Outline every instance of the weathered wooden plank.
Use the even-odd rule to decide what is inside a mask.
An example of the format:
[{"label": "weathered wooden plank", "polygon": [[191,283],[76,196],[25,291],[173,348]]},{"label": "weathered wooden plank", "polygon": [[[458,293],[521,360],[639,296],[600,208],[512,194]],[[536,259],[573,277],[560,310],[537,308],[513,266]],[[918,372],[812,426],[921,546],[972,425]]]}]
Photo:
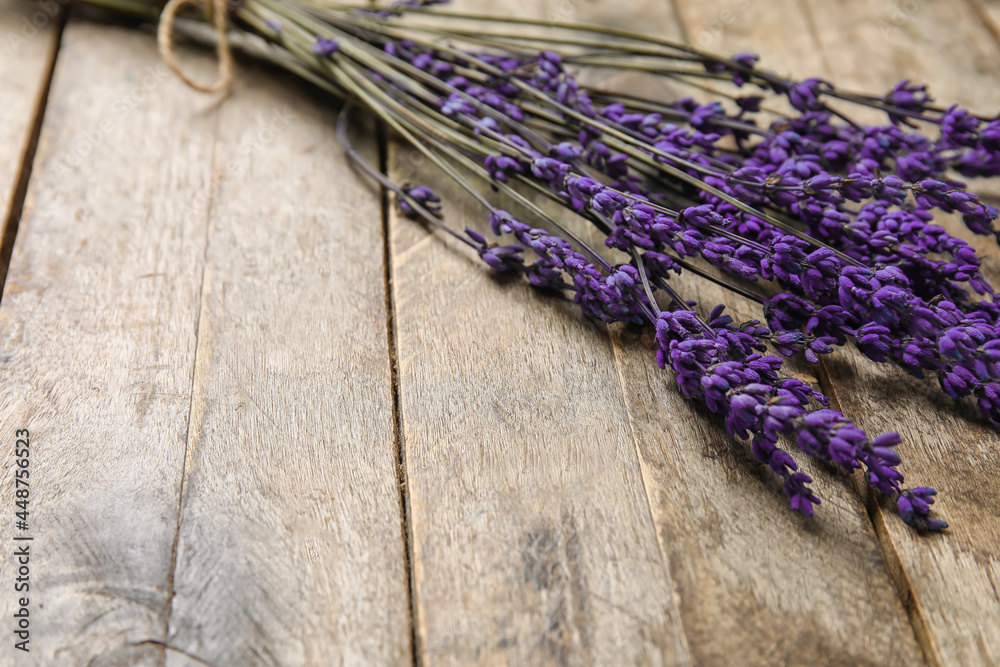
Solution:
[{"label": "weathered wooden plank", "polygon": [[334,134],[335,111],[329,99],[307,95],[303,86],[245,66],[218,116],[206,268],[202,298],[183,509],[167,644],[184,653],[169,653],[167,665],[186,664],[185,653],[211,664],[264,665],[402,664],[410,661],[410,608],[396,457],[386,306],[381,205],[377,189],[362,182],[348,164]]},{"label": "weathered wooden plank", "polygon": [[969,0],[972,7],[983,24],[996,40],[1000,40],[1000,3],[995,0]]},{"label": "weathered wooden plank", "polygon": [[[403,441],[405,445],[419,650],[426,664],[496,663],[525,664],[607,662],[686,664],[688,660],[669,581],[649,518],[606,331],[581,319],[570,304],[540,297],[518,283],[499,285],[459,249],[392,215],[393,274]],[[481,222],[482,213],[439,175],[424,167],[419,182],[431,184],[446,197],[450,222],[470,225]]]},{"label": "weathered wooden plank", "polygon": [[[606,392],[605,358],[592,337],[606,335],[602,327],[580,329],[571,305],[536,298],[521,283],[490,285],[476,268],[455,261],[450,243],[430,239],[414,224],[395,217],[393,243],[401,400],[413,539],[420,654],[430,662],[471,660],[545,663],[552,639],[530,641],[540,634],[532,617],[551,608],[550,598],[531,599],[517,580],[516,536],[508,524],[530,525],[538,514],[555,527],[530,533],[521,540],[532,548],[523,560],[530,576],[544,552],[561,588],[573,569],[553,533],[570,533],[558,513],[572,467],[552,472],[564,439],[582,426],[590,432],[589,456],[606,466],[608,446],[592,434],[603,431],[621,439],[619,417],[626,404],[648,499],[631,511],[651,512],[661,545],[657,563],[670,570],[691,657],[708,665],[738,656],[748,664],[817,660],[835,663],[920,661],[919,650],[884,565],[864,509],[847,483],[828,489],[822,517],[813,524],[792,514],[782,493],[716,425],[681,399],[669,376],[654,368],[648,339],[641,346],[629,332],[617,349],[620,375],[612,380],[626,387],[624,406]],[[565,3],[543,7],[543,16],[587,20],[672,33],[671,16],[660,6],[630,7],[626,13],[607,5],[567,9]],[[431,183],[443,192],[452,225],[461,226],[475,210],[438,178]],[[575,356],[553,369],[551,310],[566,311],[559,343]],[[425,165],[406,151],[396,156],[395,176],[427,179]],[[587,646],[572,629],[559,660],[575,663],[588,661]],[[613,509],[618,503],[594,479],[573,503],[580,507],[591,495]],[[579,543],[608,538],[595,531],[608,529],[576,522]],[[562,405],[557,412],[538,398],[554,393]],[[508,451],[519,436],[531,444],[521,445],[521,461]],[[419,327],[407,318],[418,307],[427,314]],[[719,294],[705,289],[692,296],[719,300]],[[460,577],[441,570],[447,565],[464,568]],[[565,606],[575,599],[572,591],[555,599]],[[588,361],[585,375],[574,369],[578,358]],[[636,654],[604,655],[628,663]],[[547,492],[544,504],[533,495],[537,487]],[[477,369],[488,362],[491,373],[484,379]],[[583,393],[597,381],[602,393]],[[630,466],[631,453],[615,467]],[[637,518],[617,509],[628,523]],[[455,477],[441,482],[442,469]],[[544,427],[545,439],[531,440]],[[619,457],[628,450],[615,443]]]},{"label": "weathered wooden plank", "polygon": [[[913,616],[928,654],[941,664],[994,665],[1000,662],[1000,523],[995,507],[1000,501],[1000,439],[964,400],[958,405],[944,397],[934,382],[918,382],[893,369],[875,369],[857,355],[841,355],[828,364],[838,400],[869,429],[899,429],[907,446],[903,450],[909,482],[931,485],[942,491],[936,508],[952,524],[946,535],[922,538],[909,532],[887,507],[876,514],[876,523],[891,558],[898,559],[901,577],[912,592]],[[819,42],[834,67],[832,77],[844,87],[880,91],[905,78],[928,83],[940,104],[960,103],[989,116],[1000,110],[1000,50],[970,3],[891,3],[842,2],[835,10],[823,2],[808,3],[824,28]],[[984,261],[984,269],[994,281],[1000,278],[1000,249],[987,238],[975,241]],[[994,195],[999,191],[995,182],[978,182],[972,189]],[[904,402],[892,399],[901,396],[912,397]],[[852,58],[836,57],[849,52]],[[952,225],[955,234],[961,225]]]},{"label": "weathered wooden plank", "polygon": [[0,107],[0,292],[6,275],[15,228],[23,200],[27,179],[53,63],[58,47],[61,10],[58,2],[28,3],[21,0],[0,0],[0,54],[0,88],[3,92],[3,103]]},{"label": "weathered wooden plank", "polygon": [[[690,660],[677,613],[673,587],[644,498],[642,481],[606,329],[581,319],[570,303],[540,296],[521,283],[497,283],[472,255],[393,212],[390,217],[392,278],[399,366],[399,389],[410,520],[418,650],[425,664],[688,664]],[[454,226],[484,227],[486,213],[409,149],[393,147],[390,176],[433,185],[447,202],[447,220]],[[541,16],[542,4],[524,2],[497,10]],[[490,10],[490,2],[469,2],[461,9]],[[639,3],[655,12],[656,3]]]},{"label": "weathered wooden plank", "polygon": [[[919,664],[922,659],[904,608],[895,591],[865,511],[846,478],[820,465],[802,462],[824,501],[812,520],[795,514],[772,474],[753,459],[748,445],[727,434],[718,419],[682,398],[671,375],[655,367],[651,332],[617,329],[616,348],[623,386],[643,470],[646,490],[672,577],[679,587],[682,619],[693,655],[700,664],[723,664],[738,656],[739,664],[881,664],[892,661]],[[793,49],[810,45],[806,19],[793,3],[677,2],[678,21],[692,41],[725,53],[746,50],[761,42],[768,66],[781,70],[803,55]],[[672,280],[683,295],[708,307],[725,302],[738,320],[761,318],[759,307],[691,275]],[[637,14],[634,25],[661,35],[678,36],[673,24],[656,24]],[[780,26],[793,35],[791,49],[769,36]],[[815,372],[805,365],[793,368],[805,373]]]},{"label": "weathered wooden plank", "polygon": [[[24,664],[83,664],[99,658],[106,664],[162,664],[162,647],[148,642],[165,638],[170,576],[187,426],[205,238],[205,218],[181,218],[182,203],[208,185],[215,117],[205,113],[212,101],[186,98],[181,84],[168,77],[149,38],[132,30],[97,26],[71,18],[66,29],[0,315],[2,394],[0,398],[0,425],[5,463],[11,461],[14,429],[31,429],[31,582],[32,645]],[[4,507],[13,507],[12,468],[5,466],[0,494]],[[13,558],[0,559],[0,577],[12,582]],[[0,600],[0,614],[11,619],[13,594]],[[1,540],[10,546],[14,525],[4,520]],[[212,67],[203,58],[192,64]]]},{"label": "weathered wooden plank", "polygon": [[[955,524],[948,538],[916,539],[893,517],[877,516],[879,531],[927,653],[935,662],[965,664],[996,661],[996,624],[983,620],[998,617],[996,585],[997,523],[983,517],[984,508],[996,502],[996,434],[981,425],[968,409],[958,411],[931,386],[912,381],[888,369],[874,369],[857,355],[837,355],[829,365],[835,395],[844,409],[871,430],[899,429],[910,447],[907,468],[911,479],[940,487],[945,493],[939,508]],[[988,114],[997,107],[996,87],[977,83],[996,80],[997,60],[994,46],[967,5],[936,5],[932,3],[855,3],[835,5],[810,1],[805,6],[809,25],[816,26],[821,62],[810,62],[811,49],[797,54],[790,72],[799,77],[821,72],[840,85],[856,89],[887,90],[902,77],[928,82],[941,103],[962,102]],[[998,251],[991,239],[971,238],[984,258],[984,271],[996,280]],[[974,454],[957,462],[945,456],[957,441]],[[753,48],[753,44],[734,37],[730,50]],[[913,400],[904,406],[890,402],[890,396],[911,395]],[[974,183],[978,192],[995,193],[995,183]]]},{"label": "weathered wooden plank", "polygon": [[689,0],[667,0],[674,7],[679,23],[675,31],[680,33],[688,43],[700,49],[726,55],[744,51],[760,53],[764,60],[763,65],[781,72],[795,66],[795,60],[787,56],[792,53],[815,62],[819,55],[815,48],[815,28],[801,10],[800,3],[795,0],[775,0],[765,3],[751,2],[747,0],[710,0],[702,3]]},{"label": "weathered wooden plank", "polygon": [[[332,135],[332,114],[324,103],[265,72],[246,69],[232,98],[217,110],[216,100],[196,95],[170,77],[148,35],[70,20],[0,321],[4,394],[0,417],[8,461],[15,428],[32,432],[33,642],[34,664],[198,664],[328,664],[336,662],[406,663],[410,652],[406,570],[396,475],[379,200],[350,172]],[[192,53],[184,59],[208,78],[214,66],[210,57]],[[192,477],[183,487],[185,523],[178,529],[185,458]],[[5,472],[2,499],[12,507],[13,475]],[[12,559],[2,559],[0,573],[10,580]],[[6,595],[1,611],[10,618],[12,598]]]}]

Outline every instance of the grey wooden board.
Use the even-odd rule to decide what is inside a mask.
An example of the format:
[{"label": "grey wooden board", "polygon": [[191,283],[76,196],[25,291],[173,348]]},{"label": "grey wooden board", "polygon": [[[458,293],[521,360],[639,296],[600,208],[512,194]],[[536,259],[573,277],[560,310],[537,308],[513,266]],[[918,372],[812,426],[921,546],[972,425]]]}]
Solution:
[{"label": "grey wooden board", "polygon": [[[899,430],[904,440],[901,451],[909,484],[928,484],[942,490],[937,511],[954,524],[946,535],[919,537],[903,526],[888,502],[873,510],[878,537],[927,657],[936,664],[994,664],[1000,660],[1000,600],[997,593],[1000,522],[990,509],[1000,494],[997,478],[997,434],[978,418],[968,401],[957,406],[940,393],[934,382],[918,382],[891,368],[875,368],[858,354],[842,350],[826,361],[823,377],[840,407],[870,431]],[[692,22],[691,38],[701,36],[724,53],[760,49],[764,65],[798,78],[817,74],[848,90],[886,91],[903,78],[926,84],[940,104],[960,103],[989,116],[1000,107],[997,81],[1000,76],[996,26],[985,19],[997,8],[990,2],[925,3],[847,2],[835,4],[811,1],[731,6],[723,2],[684,3]],[[1000,276],[1000,250],[993,239],[973,236],[954,220],[941,219],[950,231],[971,241],[983,259],[984,273],[994,281]],[[972,182],[974,191],[996,198],[997,186],[995,179]],[[881,115],[840,105],[864,122],[885,122]],[[722,20],[725,9],[736,10]]]},{"label": "grey wooden board", "polygon": [[[589,597],[575,588],[570,544],[618,540],[574,566],[591,591],[595,577],[587,569],[616,568],[615,550],[636,551],[618,535],[624,526],[652,527],[659,540],[658,565],[668,571],[687,654],[661,659],[695,659],[710,665],[737,652],[747,664],[830,658],[843,664],[899,658],[919,663],[920,653],[863,508],[846,478],[832,481],[818,526],[789,512],[784,494],[748,457],[745,446],[735,444],[681,398],[668,374],[655,369],[649,340],[613,343],[618,358],[607,355],[607,329],[595,324],[579,330],[573,305],[536,294],[521,282],[490,281],[476,259],[456,259],[457,245],[425,234],[418,225],[394,215],[392,245],[402,412],[406,450],[420,652],[427,662],[641,662],[648,658],[622,642],[612,649],[594,636],[583,615],[538,617],[551,603],[522,592],[538,584],[526,573],[518,580],[518,561],[536,563],[539,551],[552,552],[558,610]],[[390,175],[441,189],[451,226],[482,226],[485,213],[429,169],[413,150],[397,148],[390,156]],[[623,15],[606,6],[575,8],[559,17],[634,27],[635,16],[664,35],[674,29],[672,13],[653,3]],[[621,508],[607,477],[595,477],[591,466],[640,476],[646,498],[631,495],[632,506]],[[569,493],[575,514],[590,517],[587,503],[605,506],[606,526],[574,519],[572,533],[558,513]],[[560,8],[521,2],[516,10],[550,17]],[[656,580],[661,574],[633,565],[632,579]],[[630,621],[603,614],[601,623],[628,628]],[[573,489],[571,475],[584,475],[588,481]],[[517,531],[536,524],[544,528],[519,537]],[[805,584],[822,571],[825,586]],[[566,318],[553,334],[551,317]],[[620,426],[621,409],[634,418]],[[697,297],[721,298],[706,289]],[[489,528],[464,525],[475,519]],[[565,640],[554,643],[553,627]],[[847,641],[863,634],[863,645]],[[486,9],[466,2],[463,9]]]},{"label": "grey wooden board", "polygon": [[[426,664],[614,664],[690,664],[690,658],[679,620],[674,590],[645,501],[640,471],[606,329],[583,319],[570,304],[541,297],[518,282],[500,284],[457,247],[451,247],[393,210],[390,217],[392,270],[403,443],[405,447],[419,656]],[[390,152],[390,178],[433,184],[448,202],[447,218],[452,226],[483,226],[486,214],[410,149],[395,147]],[[518,11],[541,12],[541,3],[520,3]],[[464,9],[490,9],[488,2],[465,2]]]},{"label": "grey wooden board", "polygon": [[[390,212],[394,331],[388,332],[379,197],[346,166],[330,132],[336,109],[270,72],[241,67],[234,95],[222,104],[189,92],[165,73],[150,37],[73,19],[66,34],[0,318],[0,426],[5,455],[0,504],[12,507],[12,432],[27,425],[32,431],[33,600],[35,653],[25,664],[252,664],[409,663],[414,624],[419,661],[434,663],[640,663],[849,664],[996,664],[1000,652],[996,513],[996,435],[937,395],[937,390],[838,353],[818,375],[846,412],[871,430],[901,429],[909,479],[942,488],[941,512],[955,525],[948,535],[925,539],[909,533],[887,507],[870,506],[874,527],[849,479],[808,466],[825,501],[811,522],[790,512],[780,488],[716,422],[679,396],[669,375],[653,366],[648,336],[585,322],[567,302],[538,295],[521,283],[497,281],[467,252]],[[903,76],[930,82],[940,101],[959,101],[987,113],[1000,105],[995,86],[967,83],[997,79],[997,2],[916,3],[910,13],[889,2],[649,2],[636,6],[524,1],[500,9],[560,19],[581,19],[678,35],[718,51],[760,50],[769,66],[798,77],[818,73],[848,87],[881,90]],[[23,46],[24,60],[0,59],[5,95],[0,191],[8,211],[55,40],[54,23]],[[389,161],[393,176],[440,185],[452,224],[482,226],[485,215],[407,150],[394,146]],[[406,525],[401,524],[387,334],[396,346],[407,492]],[[214,69],[210,54],[184,53],[184,62],[209,79]],[[1000,251],[980,239],[987,272],[996,278]],[[706,303],[724,298],[688,279],[686,293]],[[30,4],[0,12],[0,26],[16,26]],[[406,568],[410,566],[416,594],[412,619]],[[756,313],[737,299],[730,302],[742,318]],[[626,76],[599,84],[645,85]],[[10,579],[11,561],[0,561],[0,580]],[[13,613],[9,596],[0,598],[0,615]],[[680,93],[657,83],[650,94]],[[996,198],[995,184],[975,187]]]},{"label": "grey wooden board", "polygon": [[[3,351],[2,433],[27,426],[32,431],[32,531],[35,535],[32,662],[39,664],[160,664],[199,657],[220,664],[326,664],[338,656],[348,661],[402,661],[410,654],[406,567],[397,487],[378,197],[351,172],[332,138],[330,108],[269,72],[244,71],[238,92],[224,105],[190,92],[168,75],[149,35],[72,20],[67,29],[0,321]],[[185,530],[177,530],[185,456],[193,478],[184,488]],[[210,75],[211,57],[185,53],[188,65]],[[341,257],[372,249],[369,262],[344,262]],[[5,483],[2,498],[11,507],[12,484]],[[282,115],[287,106],[305,109]],[[5,578],[12,564],[0,563]]]},{"label": "grey wooden board", "polygon": [[[0,0],[0,89],[2,96],[0,107],[0,239],[11,238],[23,195],[22,186],[26,184],[32,137],[40,118],[40,108],[49,80],[49,76],[58,45],[59,27],[62,17],[61,6],[54,0],[49,3],[29,3],[18,0]],[[7,245],[0,252],[0,287],[7,272]]]},{"label": "grey wooden board", "polygon": [[[908,587],[915,623],[929,654],[942,664],[993,666],[1000,662],[1000,512],[1000,436],[979,417],[971,399],[956,404],[941,393],[935,382],[918,382],[891,368],[875,368],[858,354],[829,363],[833,391],[843,408],[857,414],[860,423],[873,430],[899,430],[907,446],[901,450],[909,485],[929,485],[941,490],[936,509],[953,524],[946,535],[920,539],[900,523],[887,502],[875,523],[893,558],[898,559],[902,581]],[[1000,107],[1000,47],[972,3],[917,3],[901,11],[883,5],[876,21],[858,21],[858,11],[870,11],[867,3],[850,0],[835,11],[821,1],[808,3],[820,29],[818,43],[830,63],[831,73],[846,88],[882,91],[904,78],[927,83],[939,104],[962,104],[981,114],[995,116]],[[1000,248],[993,239],[973,236],[955,218],[945,225],[954,233],[973,240],[984,262],[984,273],[995,283],[1000,277]],[[836,57],[848,45],[864,44],[863,60],[843,63]],[[972,183],[972,190],[995,198],[1000,191],[996,178]]]},{"label": "grey wooden board", "polygon": [[[210,212],[187,467],[168,644],[213,664],[268,665],[398,664],[411,656],[408,584],[396,461],[379,194],[352,172],[334,135],[332,101],[303,95],[303,89],[266,72],[243,70],[230,98],[219,108]],[[183,664],[183,655],[171,653],[167,664]]]},{"label": "grey wooden board", "polygon": [[[0,399],[0,424],[7,466],[14,429],[31,429],[31,533],[36,536],[32,599],[34,643],[25,663],[71,665],[97,660],[155,664],[162,661],[162,649],[145,641],[164,639],[195,348],[195,323],[203,262],[205,220],[177,220],[180,204],[210,180],[212,117],[196,113],[185,123],[176,122],[178,112],[192,107],[177,101],[184,87],[167,75],[146,35],[73,21],[66,28],[27,200],[0,313],[4,391]],[[12,507],[9,466],[0,493],[4,507]],[[12,596],[2,596],[0,614],[10,617]],[[13,525],[3,521],[0,536],[9,545]],[[12,562],[3,558],[0,573],[8,581]],[[194,110],[208,107],[202,99]]]}]

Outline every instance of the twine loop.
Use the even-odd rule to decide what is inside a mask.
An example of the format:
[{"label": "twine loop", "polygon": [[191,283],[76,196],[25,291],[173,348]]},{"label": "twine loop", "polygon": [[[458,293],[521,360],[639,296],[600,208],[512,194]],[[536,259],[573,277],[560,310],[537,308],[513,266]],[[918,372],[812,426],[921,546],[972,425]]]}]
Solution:
[{"label": "twine loop", "polygon": [[[167,66],[186,84],[193,89],[205,93],[214,93],[226,91],[229,87],[233,78],[234,68],[232,55],[227,34],[228,12],[227,0],[169,0],[161,12],[157,38],[160,54]],[[218,78],[213,85],[203,85],[193,80],[184,72],[174,56],[173,29],[176,16],[179,10],[187,4],[197,5],[201,8],[209,22],[214,25],[216,33],[216,48],[218,56]]]}]

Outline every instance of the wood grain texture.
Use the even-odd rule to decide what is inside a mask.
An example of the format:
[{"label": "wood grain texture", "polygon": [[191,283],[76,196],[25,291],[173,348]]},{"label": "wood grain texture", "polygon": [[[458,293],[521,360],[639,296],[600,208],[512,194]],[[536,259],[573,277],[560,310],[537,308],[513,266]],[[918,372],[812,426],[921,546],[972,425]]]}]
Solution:
[{"label": "wood grain texture", "polygon": [[[928,653],[940,664],[993,665],[1000,663],[1000,520],[996,508],[1000,502],[1000,437],[982,421],[969,401],[953,402],[932,382],[919,382],[892,368],[878,369],[855,354],[837,356],[828,365],[835,395],[844,409],[856,414],[862,426],[874,430],[899,430],[906,445],[901,451],[909,484],[934,486],[942,492],[936,508],[952,525],[946,535],[922,538],[907,530],[888,507],[876,515],[878,529],[899,562],[902,577],[911,591],[914,617]],[[823,2],[807,3],[823,29],[819,43],[834,67],[830,76],[844,87],[886,90],[903,77],[928,83],[939,104],[959,103],[989,116],[1000,110],[1000,48],[971,3],[913,3],[904,11],[889,3],[844,2],[835,10]],[[987,273],[995,282],[1000,276],[1000,250],[991,239],[975,239]],[[999,192],[995,180],[971,184],[974,190],[995,196]],[[860,55],[849,60],[833,57],[849,47]],[[953,222],[950,231],[971,239],[972,235]]]},{"label": "wood grain texture", "polygon": [[[377,190],[362,182],[348,164],[334,134],[335,107],[274,73],[243,68],[232,94],[218,112],[211,203],[183,507],[168,644],[213,665],[267,665],[403,664],[411,656],[408,585],[399,494],[387,330],[381,206]],[[187,664],[182,653],[170,653],[167,665]]]},{"label": "wood grain texture", "polygon": [[1000,2],[997,0],[968,0],[973,11],[976,13],[977,17],[996,40],[1000,41]]},{"label": "wood grain texture", "polygon": [[[616,327],[616,348],[624,392],[643,470],[649,502],[681,601],[682,619],[693,654],[700,664],[725,664],[738,655],[740,665],[798,664],[877,665],[895,661],[917,665],[923,660],[903,606],[895,590],[866,513],[846,475],[798,457],[823,500],[812,520],[794,513],[773,474],[754,460],[748,445],[729,435],[718,418],[682,397],[671,374],[655,367],[653,333]],[[790,3],[677,2],[677,15],[683,31],[728,53],[759,42],[771,51],[767,64],[778,69],[791,66],[793,53],[769,37],[779,26],[797,35],[805,29],[805,17]],[[697,300],[705,310],[724,302],[739,321],[761,318],[760,307],[734,296],[700,278],[686,275],[672,281],[685,297]],[[637,27],[665,36],[677,36],[676,23],[655,24],[646,16],[636,17]],[[805,364],[790,366],[803,374],[816,373]],[[729,36],[727,29],[738,26],[738,36]],[[738,49],[730,40],[745,41]],[[678,87],[675,93],[692,94]]]},{"label": "wood grain texture", "polygon": [[[31,429],[31,497],[33,645],[24,665],[162,664],[162,648],[145,642],[164,639],[195,347],[195,323],[201,279],[205,221],[177,217],[182,203],[209,182],[214,118],[204,112],[209,103],[181,98],[182,86],[168,77],[149,38],[134,31],[93,25],[71,19],[67,25],[0,316],[3,386],[0,419],[5,466],[0,497],[6,507],[12,506],[11,435],[18,428]],[[0,559],[0,576],[10,581],[13,559]],[[0,614],[9,619],[13,595],[0,599]],[[4,521],[0,539],[10,545],[12,523]]]},{"label": "wood grain texture", "polygon": [[[936,664],[997,664],[1000,615],[997,584],[1000,525],[993,510],[1000,494],[996,479],[1000,471],[996,433],[984,425],[967,403],[956,406],[931,382],[918,382],[891,368],[877,368],[853,351],[838,352],[824,364],[830,393],[842,409],[870,431],[899,430],[904,439],[904,470],[913,484],[928,483],[943,491],[937,510],[953,524],[946,536],[918,537],[905,528],[889,506],[875,512],[876,528],[926,654]],[[886,90],[903,78],[928,83],[940,104],[962,103],[990,116],[1000,107],[996,83],[1000,68],[996,43],[984,26],[975,5],[990,11],[989,3],[932,3],[848,2],[833,4],[807,0],[796,19],[794,3],[774,10],[771,33],[812,35],[812,45],[792,38],[781,55],[763,49],[763,64],[799,78],[818,74],[845,88],[870,91]],[[969,235],[956,221],[941,220],[943,225],[973,242],[984,261],[982,270],[993,280],[1000,278],[1000,254],[994,241]],[[735,22],[719,33],[718,45],[723,53],[754,48],[753,40]],[[996,183],[988,181],[973,182],[973,190],[996,197]],[[883,122],[879,116],[852,110],[852,115],[871,122]],[[712,3],[691,3],[699,12],[712,13]],[[776,29],[787,20],[786,30]]]},{"label": "wood grain texture", "polygon": [[[536,295],[519,282],[499,285],[457,246],[426,234],[417,224],[394,217],[392,243],[400,391],[420,656],[426,664],[689,664],[671,584],[655,540],[606,331],[582,319],[569,304]],[[424,167],[419,176],[447,198],[449,221],[476,224],[481,213],[438,175]]]},{"label": "wood grain texture", "polygon": [[[944,536],[916,537],[888,507],[870,506],[874,527],[852,481],[825,466],[805,465],[824,501],[811,521],[790,512],[780,486],[712,416],[681,398],[670,375],[654,367],[650,334],[586,321],[571,303],[492,276],[469,251],[390,211],[391,343],[396,347],[414,600],[411,616],[397,481],[379,201],[339,156],[328,102],[259,70],[242,67],[234,95],[222,105],[195,95],[167,75],[148,36],[72,19],[68,25],[0,317],[0,452],[4,457],[0,506],[12,506],[11,434],[32,429],[33,651],[24,665],[405,664],[411,661],[410,624],[416,624],[416,656],[424,664],[891,664],[990,665],[1000,663],[999,439],[965,403],[956,408],[938,389],[841,351],[824,364],[823,382],[845,412],[870,431],[900,430],[908,480],[941,488],[940,511],[953,525]],[[644,29],[719,51],[760,50],[765,65],[797,77],[819,73],[850,89],[886,90],[901,77],[930,82],[940,102],[959,101],[987,114],[1000,108],[1000,11],[992,0],[954,2],[646,0],[631,3],[517,0],[499,11]],[[484,228],[485,213],[411,150],[392,144],[390,176],[433,186],[445,198],[449,223]],[[0,57],[0,76],[27,82],[0,111],[0,157],[24,153],[31,73]],[[726,300],[740,319],[759,316],[755,309],[693,278],[677,281],[687,296],[706,304]],[[988,275],[1000,280],[1000,254],[992,242],[977,240]],[[212,57],[191,53],[184,61],[211,78]],[[0,195],[17,174],[0,158]],[[490,10],[487,0],[463,0],[458,9]],[[11,581],[12,560],[0,558],[0,581]],[[0,596],[0,615],[10,618],[12,595]],[[977,182],[976,189],[996,198],[1000,188]],[[628,76],[601,85],[645,85]],[[647,94],[680,94],[658,82]],[[3,523],[0,541],[10,545],[12,526]]]},{"label": "wood grain texture", "polygon": [[[348,168],[332,133],[333,112],[292,84],[278,84],[274,72],[243,70],[237,90],[223,105],[187,90],[161,66],[153,39],[138,32],[70,19],[0,320],[3,384],[0,433],[26,427],[32,432],[33,642],[26,665],[102,665],[407,663],[410,652],[406,570],[396,475],[379,200]],[[185,53],[186,63],[207,78],[214,65],[207,54]],[[185,452],[191,478],[184,486],[184,524],[178,529]],[[12,506],[11,467],[4,466],[2,499]],[[10,581],[12,559],[1,560],[0,573]],[[0,610],[9,618],[13,596],[4,596]],[[10,461],[13,442],[4,435],[4,461]],[[4,522],[2,538],[9,545],[11,525]]]},{"label": "wood grain texture", "polygon": [[[538,297],[520,282],[491,284],[481,267],[457,264],[448,243],[429,238],[413,223],[394,217],[393,262],[402,409],[412,524],[420,654],[428,662],[545,663],[634,662],[643,657],[632,652],[607,653],[596,639],[589,647],[580,628],[563,629],[564,606],[575,601],[574,589],[559,595],[554,620],[550,599],[523,596],[524,582],[507,583],[517,574],[516,528],[543,519],[550,527],[524,535],[521,556],[529,582],[543,552],[558,576],[555,586],[545,578],[535,587],[560,588],[573,583],[572,544],[605,541],[609,553],[630,545],[606,543],[621,537],[592,523],[575,520],[572,531],[557,513],[576,471],[567,465],[557,474],[562,440],[587,427],[589,458],[625,470],[634,454],[617,440],[632,437],[647,497],[617,509],[619,529],[651,515],[661,548],[656,563],[670,572],[691,660],[714,665],[739,655],[741,664],[820,662],[828,664],[880,664],[894,659],[917,664],[922,658],[902,605],[895,593],[864,508],[845,477],[825,486],[824,516],[813,524],[792,514],[780,489],[722,429],[682,399],[669,376],[654,367],[650,342],[625,331],[615,342],[618,382],[626,394],[607,389],[606,355],[593,341],[607,330],[594,324],[582,328],[571,304]],[[661,4],[619,11],[607,4],[567,8],[548,4],[535,14],[633,27],[640,16],[643,28],[671,34],[673,17]],[[428,182],[427,169],[406,150],[394,154],[394,176]],[[429,182],[444,193],[451,225],[467,224],[477,208],[455,204],[455,190],[437,179]],[[591,482],[576,492],[573,504],[579,508],[591,496],[611,509],[611,488]],[[553,625],[569,636],[557,654],[536,627],[547,610]],[[553,351],[550,311],[555,310],[568,337]],[[710,302],[721,295],[706,289],[693,294]],[[615,436],[611,447],[593,434],[602,430]],[[625,433],[619,432],[622,409],[631,417]],[[544,480],[545,501],[535,498],[538,480]],[[520,443],[522,461],[505,451]],[[586,361],[586,373],[577,376],[577,358]],[[584,393],[596,380],[602,393]],[[467,522],[490,522],[474,531]],[[453,471],[451,479],[440,479],[441,470]],[[593,591],[594,574],[583,577]]]},{"label": "wood grain texture", "polygon": [[764,3],[747,0],[707,0],[703,3],[692,0],[665,0],[674,7],[679,24],[675,29],[690,44],[700,49],[721,54],[729,54],[745,51],[760,53],[766,60],[767,66],[783,74],[796,67],[796,60],[804,56],[813,61],[819,56],[815,48],[815,33],[797,0],[774,0]]},{"label": "wood grain texture", "polygon": [[[539,295],[520,282],[498,283],[474,256],[393,212],[391,219],[392,272],[401,413],[409,506],[419,658],[426,664],[624,664],[679,665],[691,663],[676,607],[674,587],[656,540],[606,329],[583,319],[571,303]],[[446,216],[452,226],[484,226],[486,213],[407,148],[391,152],[390,177],[432,185],[448,203]],[[544,8],[540,3],[522,2],[500,10],[539,16]],[[458,9],[490,11],[491,3],[468,1]],[[641,8],[657,12],[657,3],[647,2]]]},{"label": "wood grain texture", "polygon": [[62,10],[56,1],[37,4],[14,0],[0,0],[0,89],[3,93],[3,102],[0,106],[0,292],[7,272],[14,229],[19,215],[32,155],[33,144],[42,112],[42,107],[58,45]]}]

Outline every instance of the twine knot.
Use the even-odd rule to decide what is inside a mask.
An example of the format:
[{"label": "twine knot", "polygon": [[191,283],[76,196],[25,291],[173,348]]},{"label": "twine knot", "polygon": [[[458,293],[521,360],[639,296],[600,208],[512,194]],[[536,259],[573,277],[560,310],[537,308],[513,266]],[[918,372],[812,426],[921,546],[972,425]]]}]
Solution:
[{"label": "twine knot", "polygon": [[[160,18],[157,37],[160,54],[166,64],[188,86],[200,92],[211,93],[226,91],[231,84],[234,69],[232,56],[227,34],[228,13],[227,0],[170,0],[163,8]],[[216,48],[218,56],[218,78],[213,85],[203,85],[191,79],[181,68],[174,55],[173,33],[174,21],[179,10],[187,4],[199,5],[208,21],[215,26],[216,34]]]}]

